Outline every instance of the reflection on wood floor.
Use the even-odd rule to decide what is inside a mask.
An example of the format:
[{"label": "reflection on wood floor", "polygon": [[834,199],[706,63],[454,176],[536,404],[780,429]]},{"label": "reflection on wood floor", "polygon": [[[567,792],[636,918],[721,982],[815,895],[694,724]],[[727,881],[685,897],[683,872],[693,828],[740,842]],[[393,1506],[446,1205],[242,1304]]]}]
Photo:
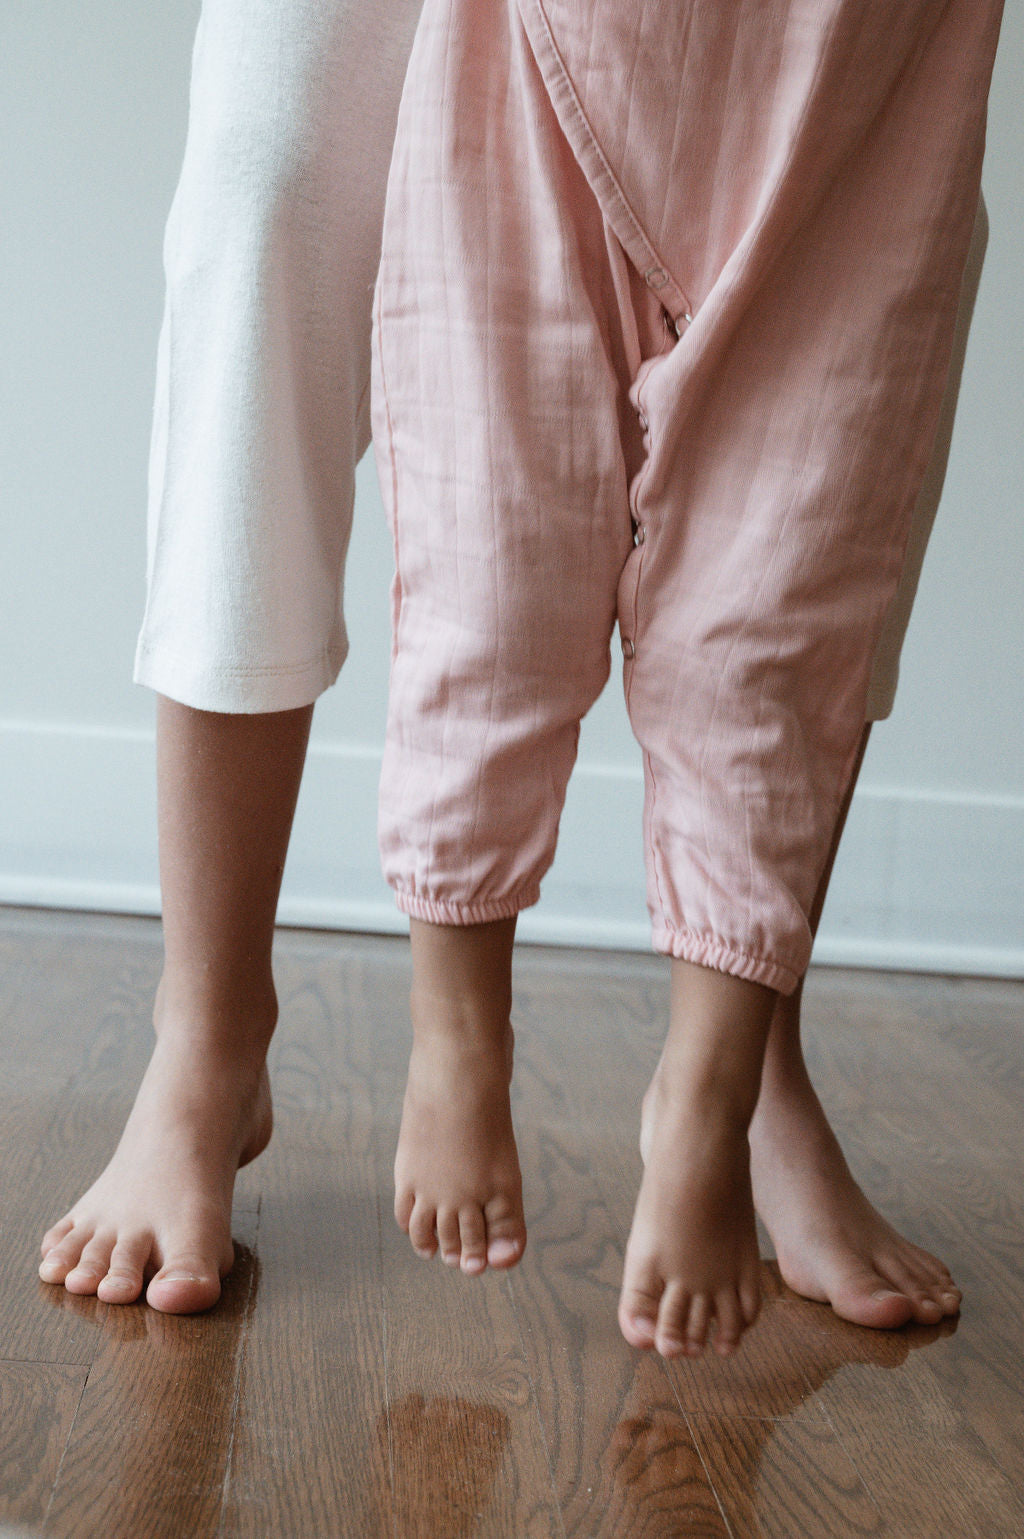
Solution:
[{"label": "reflection on wood floor", "polygon": [[235,1222],[238,1262],[218,1308],[188,1320],[71,1297],[34,1279],[39,1234],[89,1183],[114,1145],[148,1054],[149,1010],[160,963],[159,929],[149,921],[8,911],[0,917],[0,1155],[4,1177],[0,1234],[0,1526],[66,1538],[247,1536],[262,1539],[632,1536],[1015,1536],[1024,1533],[1024,1191],[1024,984],[817,970],[809,982],[805,1010],[811,1068],[855,1170],[895,1223],[949,1262],[966,1295],[957,1325],[872,1334],[790,1294],[766,1262],[767,1308],[736,1359],[667,1365],[626,1347],[614,1322],[622,1252],[639,1174],[636,1138],[639,1099],[657,1055],[668,993],[659,959],[523,949],[518,959],[516,1108],[530,1228],[528,1253],[516,1273],[470,1281],[416,1260],[391,1220],[391,1168],[406,1050],[407,952],[402,941],[282,931],[277,966],[284,1015],[271,1057],[278,1121],[271,1149],[239,1177]]}]

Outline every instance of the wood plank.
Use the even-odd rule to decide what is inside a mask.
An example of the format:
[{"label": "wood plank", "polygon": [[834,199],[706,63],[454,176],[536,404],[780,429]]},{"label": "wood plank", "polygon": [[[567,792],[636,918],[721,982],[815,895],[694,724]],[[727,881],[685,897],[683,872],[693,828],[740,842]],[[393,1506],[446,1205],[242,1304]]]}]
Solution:
[{"label": "wood plank", "polygon": [[[417,1259],[391,1219],[393,1153],[407,1056],[409,976],[407,946],[391,943],[351,941],[341,962],[335,950],[281,948],[279,975],[286,984],[290,967],[301,963],[296,992],[286,997],[287,1044],[275,1074],[284,1137],[299,1158],[313,1151],[364,1169],[367,1195],[375,1195],[383,1217],[383,1234],[366,1232],[360,1246],[373,1262],[379,1353],[369,1367],[368,1385],[376,1373],[378,1402],[366,1416],[378,1441],[368,1460],[376,1480],[361,1486],[360,1531],[409,1534],[473,1533],[547,1535],[561,1532],[513,1310],[501,1277],[471,1281]],[[368,1259],[352,1258],[348,1264],[364,1269]]]},{"label": "wood plank", "polygon": [[[516,1272],[471,1281],[417,1260],[393,1225],[391,1169],[408,1044],[408,948],[395,940],[282,932],[277,947],[283,1021],[271,1053],[279,1124],[270,1151],[241,1177],[239,1223],[263,1204],[257,1259],[243,1255],[222,1310],[188,1321],[101,1306],[34,1282],[37,1232],[95,1176],[117,1135],[149,1050],[152,991],[160,964],[159,931],[147,921],[0,915],[0,1049],[10,1061],[0,1116],[6,1183],[0,1274],[0,1356],[50,1360],[12,1365],[22,1389],[39,1370],[50,1376],[38,1402],[7,1393],[2,1426],[41,1475],[13,1520],[34,1523],[66,1440],[52,1511],[55,1535],[117,1532],[267,1535],[545,1534],[657,1536],[675,1534],[1000,1534],[1024,1530],[1024,1329],[1021,1198],[1024,986],[820,971],[808,983],[808,1056],[854,1168],[894,1223],[949,1260],[968,1291],[963,1319],[935,1330],[866,1332],[789,1293],[766,1264],[767,1310],[737,1358],[667,1365],[627,1348],[614,1322],[622,1252],[640,1171],[636,1150],[639,1100],[660,1048],[667,1008],[667,971],[661,959],[523,950],[517,959],[515,1108],[525,1175],[530,1244]],[[246,1309],[230,1301],[251,1286]]]},{"label": "wood plank", "polygon": [[97,1326],[99,1340],[48,1512],[46,1532],[55,1539],[92,1539],[99,1534],[131,1534],[150,1539],[179,1539],[183,1533],[202,1539],[217,1533],[237,1390],[238,1366],[245,1327],[254,1296],[257,1268],[252,1248],[244,1248],[215,1311],[185,1318],[162,1315],[144,1306],[106,1306],[91,1299],[76,1302]]},{"label": "wood plank", "polygon": [[899,1371],[909,1348],[906,1333],[883,1338],[891,1356],[891,1364],[850,1365],[821,1394],[820,1403],[842,1444],[886,1518],[890,1530],[902,1539],[929,1539],[936,1534],[948,1534],[970,1539],[1024,1533],[1024,1506],[1019,1487],[996,1463],[982,1438],[953,1403],[927,1352],[915,1353],[915,1372]]},{"label": "wood plank", "polygon": [[890,1534],[896,1539],[897,1531],[890,1528],[835,1433],[826,1426],[797,1418],[764,1420],[723,1417],[689,1411],[687,1419],[734,1539],[794,1539],[795,1535],[826,1539],[852,1539],[856,1536]]},{"label": "wood plank", "polygon": [[[524,1259],[508,1280],[522,1335],[523,1349],[537,1400],[565,1534],[588,1539],[622,1534],[622,1512],[630,1510],[637,1532],[654,1535],[677,1533],[684,1517],[699,1533],[722,1534],[717,1506],[663,1365],[658,1359],[634,1352],[620,1336],[615,1317],[621,1262],[621,1239],[593,1179],[588,1155],[572,1150],[561,1126],[521,1130],[521,1153],[527,1190],[530,1239]],[[648,1426],[647,1417],[655,1415],[646,1435],[646,1457],[631,1460],[623,1454]]]},{"label": "wood plank", "polygon": [[374,1163],[344,1154],[342,1137],[337,1154],[311,1153],[283,1141],[267,1160],[259,1242],[261,1271],[242,1365],[221,1532],[231,1536],[287,1535],[295,1539],[333,1534],[390,1535],[392,1531],[386,1441],[381,1436],[387,1393],[384,1375],[378,1204]]},{"label": "wood plank", "polygon": [[0,1522],[37,1526],[43,1524],[69,1434],[79,1406],[88,1373],[86,1366],[45,1363],[0,1362]]},{"label": "wood plank", "polygon": [[502,1539],[510,1535],[551,1539],[564,1533],[545,1452],[538,1409],[506,1277],[495,1273],[471,1279],[449,1270],[436,1258],[430,1264],[417,1258],[395,1225],[386,1223],[383,1238],[388,1408],[396,1532],[411,1539],[470,1533]]},{"label": "wood plank", "polygon": [[[941,998],[946,980],[907,980],[909,988],[896,991],[903,1008],[885,1008],[893,986],[889,980],[868,980],[865,988],[838,1000],[832,982],[831,1018],[823,1025],[816,1010],[810,1016],[812,1050],[837,1131],[865,1188],[895,1225],[948,1263],[965,1293],[964,1311],[955,1329],[943,1333],[928,1346],[927,1361],[951,1408],[986,1448],[992,1461],[1012,1483],[1024,1488],[1024,1341],[1020,1323],[1024,1313],[1024,1275],[1021,1251],[1024,1209],[1018,1172],[1024,1167],[1024,1135],[1019,1116],[1007,1120],[1005,1105],[932,1041],[930,999]],[[921,1371],[916,1352],[899,1372],[912,1377]],[[892,1061],[902,1062],[900,1075],[892,1074]]]},{"label": "wood plank", "polygon": [[226,1536],[288,1535],[290,1539],[321,1539],[324,1534],[393,1535],[393,1515],[387,1415],[380,1225],[381,1175],[377,1146],[373,1029],[380,978],[373,945],[299,936],[279,938],[277,968],[282,1010],[279,1051],[273,1075],[277,1121],[274,1140],[263,1159],[260,1241],[261,1279],[244,1357],[221,1531]]}]

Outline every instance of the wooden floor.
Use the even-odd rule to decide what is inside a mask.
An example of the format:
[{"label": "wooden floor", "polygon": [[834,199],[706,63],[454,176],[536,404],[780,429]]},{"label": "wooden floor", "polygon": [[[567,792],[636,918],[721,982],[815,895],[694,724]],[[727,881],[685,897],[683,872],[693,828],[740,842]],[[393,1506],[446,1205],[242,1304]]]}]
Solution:
[{"label": "wooden floor", "polygon": [[617,1335],[614,1303],[639,1166],[635,1142],[638,1100],[655,1059],[667,1000],[664,966],[656,959],[523,949],[517,964],[517,1115],[531,1240],[517,1272],[470,1282],[415,1259],[390,1219],[390,1173],[405,1055],[406,946],[398,941],[283,931],[277,967],[284,1014],[271,1059],[279,1122],[272,1148],[240,1178],[235,1225],[239,1259],[221,1304],[206,1317],[179,1319],[72,1298],[35,1280],[39,1232],[79,1194],[112,1149],[148,1053],[150,1003],[160,964],[160,933],[153,922],[6,910],[0,914],[0,1518],[17,1532],[81,1538],[249,1536],[253,1539],[574,1536],[926,1536],[941,1539],[1024,1535],[1024,985],[820,970],[811,977],[806,1008],[811,1065],[856,1171],[894,1220],[949,1261],[967,1297],[956,1327],[869,1333],[789,1294],[766,1263],[767,1309],[736,1359],[669,1366],[631,1351]]}]

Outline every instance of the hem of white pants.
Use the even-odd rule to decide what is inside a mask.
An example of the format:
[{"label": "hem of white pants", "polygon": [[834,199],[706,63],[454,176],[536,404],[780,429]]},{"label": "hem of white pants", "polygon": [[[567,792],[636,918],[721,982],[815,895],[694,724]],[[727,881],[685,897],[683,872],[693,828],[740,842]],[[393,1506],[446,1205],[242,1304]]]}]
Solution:
[{"label": "hem of white pants", "polygon": [[802,975],[790,967],[768,958],[743,952],[716,937],[689,931],[676,930],[664,925],[655,925],[651,939],[655,950],[671,957],[700,965],[760,984],[787,995],[796,989]]},{"label": "hem of white pants", "polygon": [[140,640],[135,660],[134,681],[193,709],[229,714],[262,714],[309,706],[336,681],[347,654],[347,643],[343,640],[327,648],[315,658],[295,665],[253,668],[199,664],[171,655],[163,647],[152,647]]},{"label": "hem of white pants", "polygon": [[514,917],[522,910],[537,903],[540,896],[539,883],[517,893],[498,899],[466,903],[431,899],[395,888],[395,900],[400,911],[411,917],[431,923],[463,926],[490,922]]}]

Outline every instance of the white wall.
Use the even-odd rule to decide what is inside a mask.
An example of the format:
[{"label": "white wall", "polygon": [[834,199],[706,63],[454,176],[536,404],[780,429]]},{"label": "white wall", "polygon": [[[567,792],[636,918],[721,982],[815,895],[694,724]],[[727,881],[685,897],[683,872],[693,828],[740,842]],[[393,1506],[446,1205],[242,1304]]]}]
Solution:
[{"label": "white wall", "polygon": [[[154,352],[161,307],[160,239],[184,141],[189,56],[198,3],[141,7],[120,0],[4,0],[0,28],[0,392],[0,900],[148,911],[156,909],[151,699],[129,681],[143,591],[145,470]],[[1024,128],[1018,86],[1024,75],[1024,7],[1010,3],[996,75],[985,182],[992,227],[944,502],[907,647],[896,716],[874,733],[817,952],[820,959],[973,971],[1024,972],[1024,537],[1022,533],[1024,332],[1020,232],[1024,225]],[[340,685],[320,703],[283,902],[283,918],[329,926],[400,928],[376,867],[373,806],[386,683],[388,546],[370,466],[363,465],[349,583],[350,660]],[[541,906],[523,919],[524,937],[645,947],[637,762],[615,680],[585,726],[581,758],[565,817],[562,847]]]}]

